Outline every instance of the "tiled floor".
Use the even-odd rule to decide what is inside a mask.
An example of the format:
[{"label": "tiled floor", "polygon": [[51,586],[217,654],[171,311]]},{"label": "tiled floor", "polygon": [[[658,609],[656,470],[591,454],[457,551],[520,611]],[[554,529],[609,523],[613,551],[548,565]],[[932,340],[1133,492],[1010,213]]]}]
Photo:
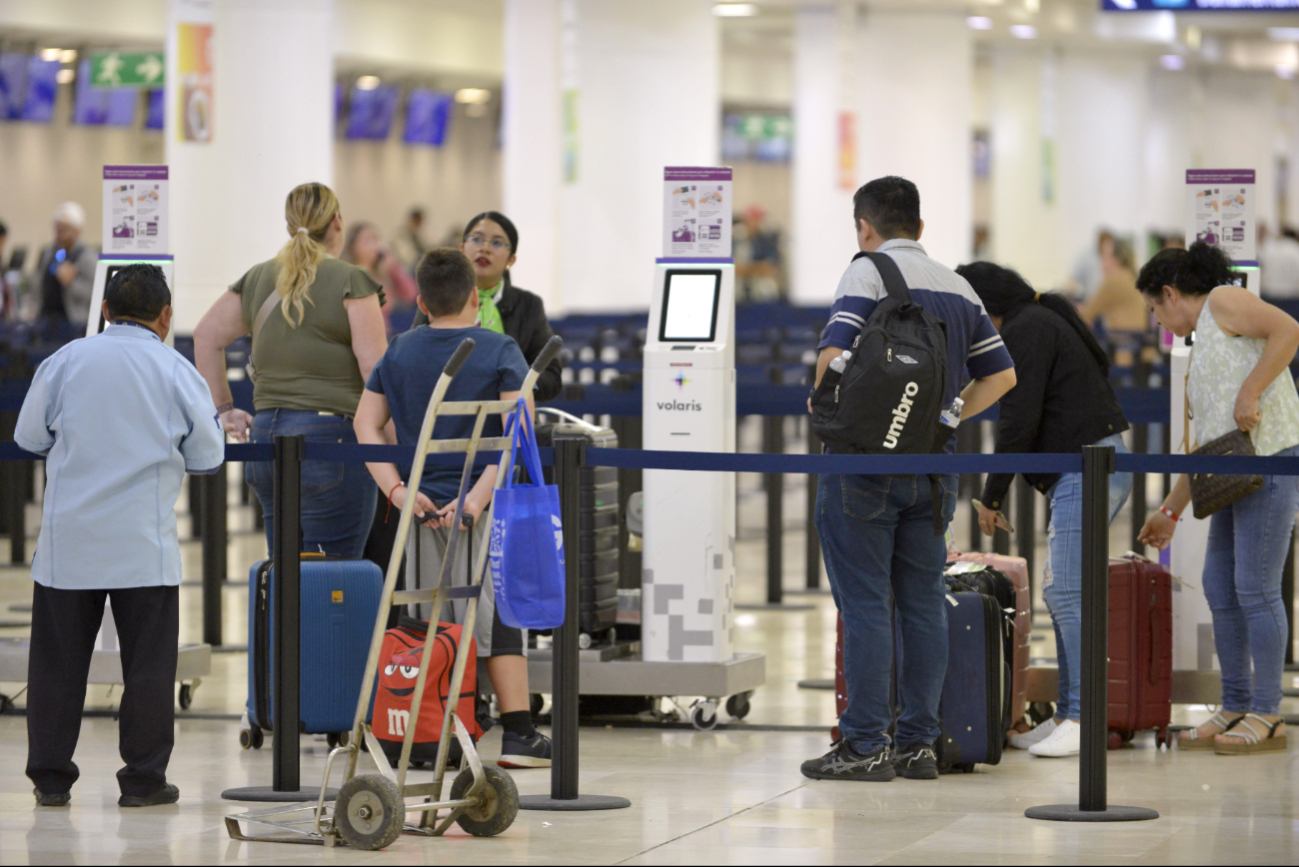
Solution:
[{"label": "tiled floor", "polygon": [[[246,808],[218,797],[228,787],[270,782],[271,752],[239,749],[234,718],[244,704],[246,656],[218,653],[189,713],[181,713],[170,775],[183,791],[179,805],[126,812],[116,807],[117,724],[103,715],[86,718],[77,758],[83,773],[69,810],[34,809],[23,767],[26,718],[0,715],[0,863],[438,863],[675,863],[1027,864],[1299,863],[1299,754],[1231,758],[1156,749],[1150,735],[1108,757],[1110,801],[1159,809],[1157,821],[1130,824],[1080,825],[1031,821],[1021,815],[1028,805],[1076,801],[1078,760],[1044,760],[1011,750],[1000,765],[931,782],[897,780],[887,784],[812,782],[799,775],[798,763],[825,750],[834,707],[830,692],[799,690],[796,680],[829,675],[833,651],[833,606],[826,595],[790,598],[814,607],[797,612],[743,611],[736,622],[739,649],[766,652],[769,683],[755,695],[748,719],[705,734],[686,729],[584,727],[581,731],[582,792],[630,797],[630,810],[568,814],[525,812],[499,839],[472,839],[455,830],[444,839],[403,838],[383,853],[229,841],[221,817]],[[763,592],[762,500],[749,476],[742,501],[739,600],[759,601]],[[26,618],[8,609],[31,598],[25,569],[0,569],[0,621]],[[245,640],[246,588],[233,583],[225,589],[227,643]],[[229,564],[236,579],[261,553],[260,536],[244,532],[233,537]],[[182,593],[182,636],[194,641],[200,632],[200,589],[186,586]],[[325,744],[302,738],[303,783],[315,784],[323,770]],[[791,529],[786,538],[786,587],[801,585],[802,533]],[[546,771],[515,771],[521,793],[546,793],[550,780]],[[791,483],[786,512],[789,527],[801,516],[802,490]],[[118,693],[92,689],[91,704],[111,708]],[[500,734],[491,731],[483,741],[484,757],[496,757]],[[1177,722],[1198,721],[1206,709],[1178,707]],[[197,575],[199,546],[185,542],[186,565]],[[1115,550],[1123,550],[1126,515],[1115,531]],[[1053,655],[1051,642],[1036,641],[1034,654]],[[239,511],[231,526],[248,527],[248,512]],[[12,695],[21,685],[0,684],[0,691]],[[0,636],[21,635],[22,629],[0,628]]]}]

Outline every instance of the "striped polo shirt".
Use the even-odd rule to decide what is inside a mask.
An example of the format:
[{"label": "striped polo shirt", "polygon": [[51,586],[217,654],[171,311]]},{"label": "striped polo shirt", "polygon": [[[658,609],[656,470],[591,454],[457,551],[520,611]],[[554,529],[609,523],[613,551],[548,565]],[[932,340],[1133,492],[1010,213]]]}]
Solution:
[{"label": "striped polo shirt", "polygon": [[[960,371],[965,371],[970,379],[981,379],[1014,367],[1013,361],[978,297],[965,279],[928,256],[917,240],[893,239],[882,244],[877,250],[889,255],[897,264],[915,301],[946,324],[948,375],[944,404],[949,406],[968,380]],[[867,256],[853,261],[844,274],[836,291],[829,322],[823,332],[818,349],[829,347],[849,349],[879,302],[887,293],[878,269]]]}]

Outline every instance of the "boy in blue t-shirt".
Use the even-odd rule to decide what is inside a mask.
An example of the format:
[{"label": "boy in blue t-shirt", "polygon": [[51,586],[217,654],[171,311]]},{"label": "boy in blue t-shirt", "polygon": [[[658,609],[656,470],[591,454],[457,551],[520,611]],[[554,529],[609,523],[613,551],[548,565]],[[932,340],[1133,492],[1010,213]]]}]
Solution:
[{"label": "boy in blue t-shirt", "polygon": [[[473,268],[463,253],[453,249],[435,249],[426,254],[418,265],[419,307],[429,318],[429,323],[397,336],[374,368],[356,412],[355,429],[360,443],[387,444],[386,425],[392,421],[398,445],[415,445],[433,390],[447,361],[466,336],[475,340],[475,348],[448,388],[446,401],[517,400],[529,367],[514,339],[478,325],[479,301]],[[487,670],[498,698],[504,732],[499,766],[515,768],[550,766],[551,741],[534,729],[529,708],[525,632],[504,625],[496,614],[490,574],[484,575],[474,633],[479,656],[487,658]],[[426,465],[416,495],[415,512],[418,521],[407,547],[407,587],[435,587],[447,550],[463,465]],[[482,551],[490,536],[490,521],[481,518],[491,501],[498,469],[494,464],[479,469],[465,498],[464,512],[475,519],[472,533],[462,539],[450,568],[453,586],[467,584],[469,550]],[[367,466],[394,509],[402,509],[409,494],[402,480],[410,475],[410,467],[371,462]],[[434,439],[469,438],[474,424],[473,416],[446,416],[435,422]],[[446,604],[439,619],[463,623],[468,604],[465,599]],[[497,437],[503,435],[503,419],[493,416],[486,420],[482,436]]]}]

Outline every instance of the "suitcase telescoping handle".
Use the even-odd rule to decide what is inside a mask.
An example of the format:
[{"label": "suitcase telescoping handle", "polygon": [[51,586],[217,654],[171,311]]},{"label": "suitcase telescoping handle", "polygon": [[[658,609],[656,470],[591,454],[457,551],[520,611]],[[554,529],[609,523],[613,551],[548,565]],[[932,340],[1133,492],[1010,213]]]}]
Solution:
[{"label": "suitcase telescoping handle", "polygon": [[465,338],[457,347],[455,351],[444,367],[442,373],[447,376],[454,377],[458,372],[474,349],[475,343],[472,338]]}]

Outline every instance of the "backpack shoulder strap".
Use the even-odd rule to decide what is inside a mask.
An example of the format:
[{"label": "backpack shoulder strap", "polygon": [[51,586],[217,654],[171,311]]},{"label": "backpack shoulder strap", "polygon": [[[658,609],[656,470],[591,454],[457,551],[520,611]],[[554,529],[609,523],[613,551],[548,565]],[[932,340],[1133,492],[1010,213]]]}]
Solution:
[{"label": "backpack shoulder strap", "polygon": [[875,252],[860,252],[854,257],[854,261],[859,258],[868,257],[876,267],[880,274],[887,293],[897,301],[904,304],[912,302],[908,286],[895,261],[887,253]]}]

